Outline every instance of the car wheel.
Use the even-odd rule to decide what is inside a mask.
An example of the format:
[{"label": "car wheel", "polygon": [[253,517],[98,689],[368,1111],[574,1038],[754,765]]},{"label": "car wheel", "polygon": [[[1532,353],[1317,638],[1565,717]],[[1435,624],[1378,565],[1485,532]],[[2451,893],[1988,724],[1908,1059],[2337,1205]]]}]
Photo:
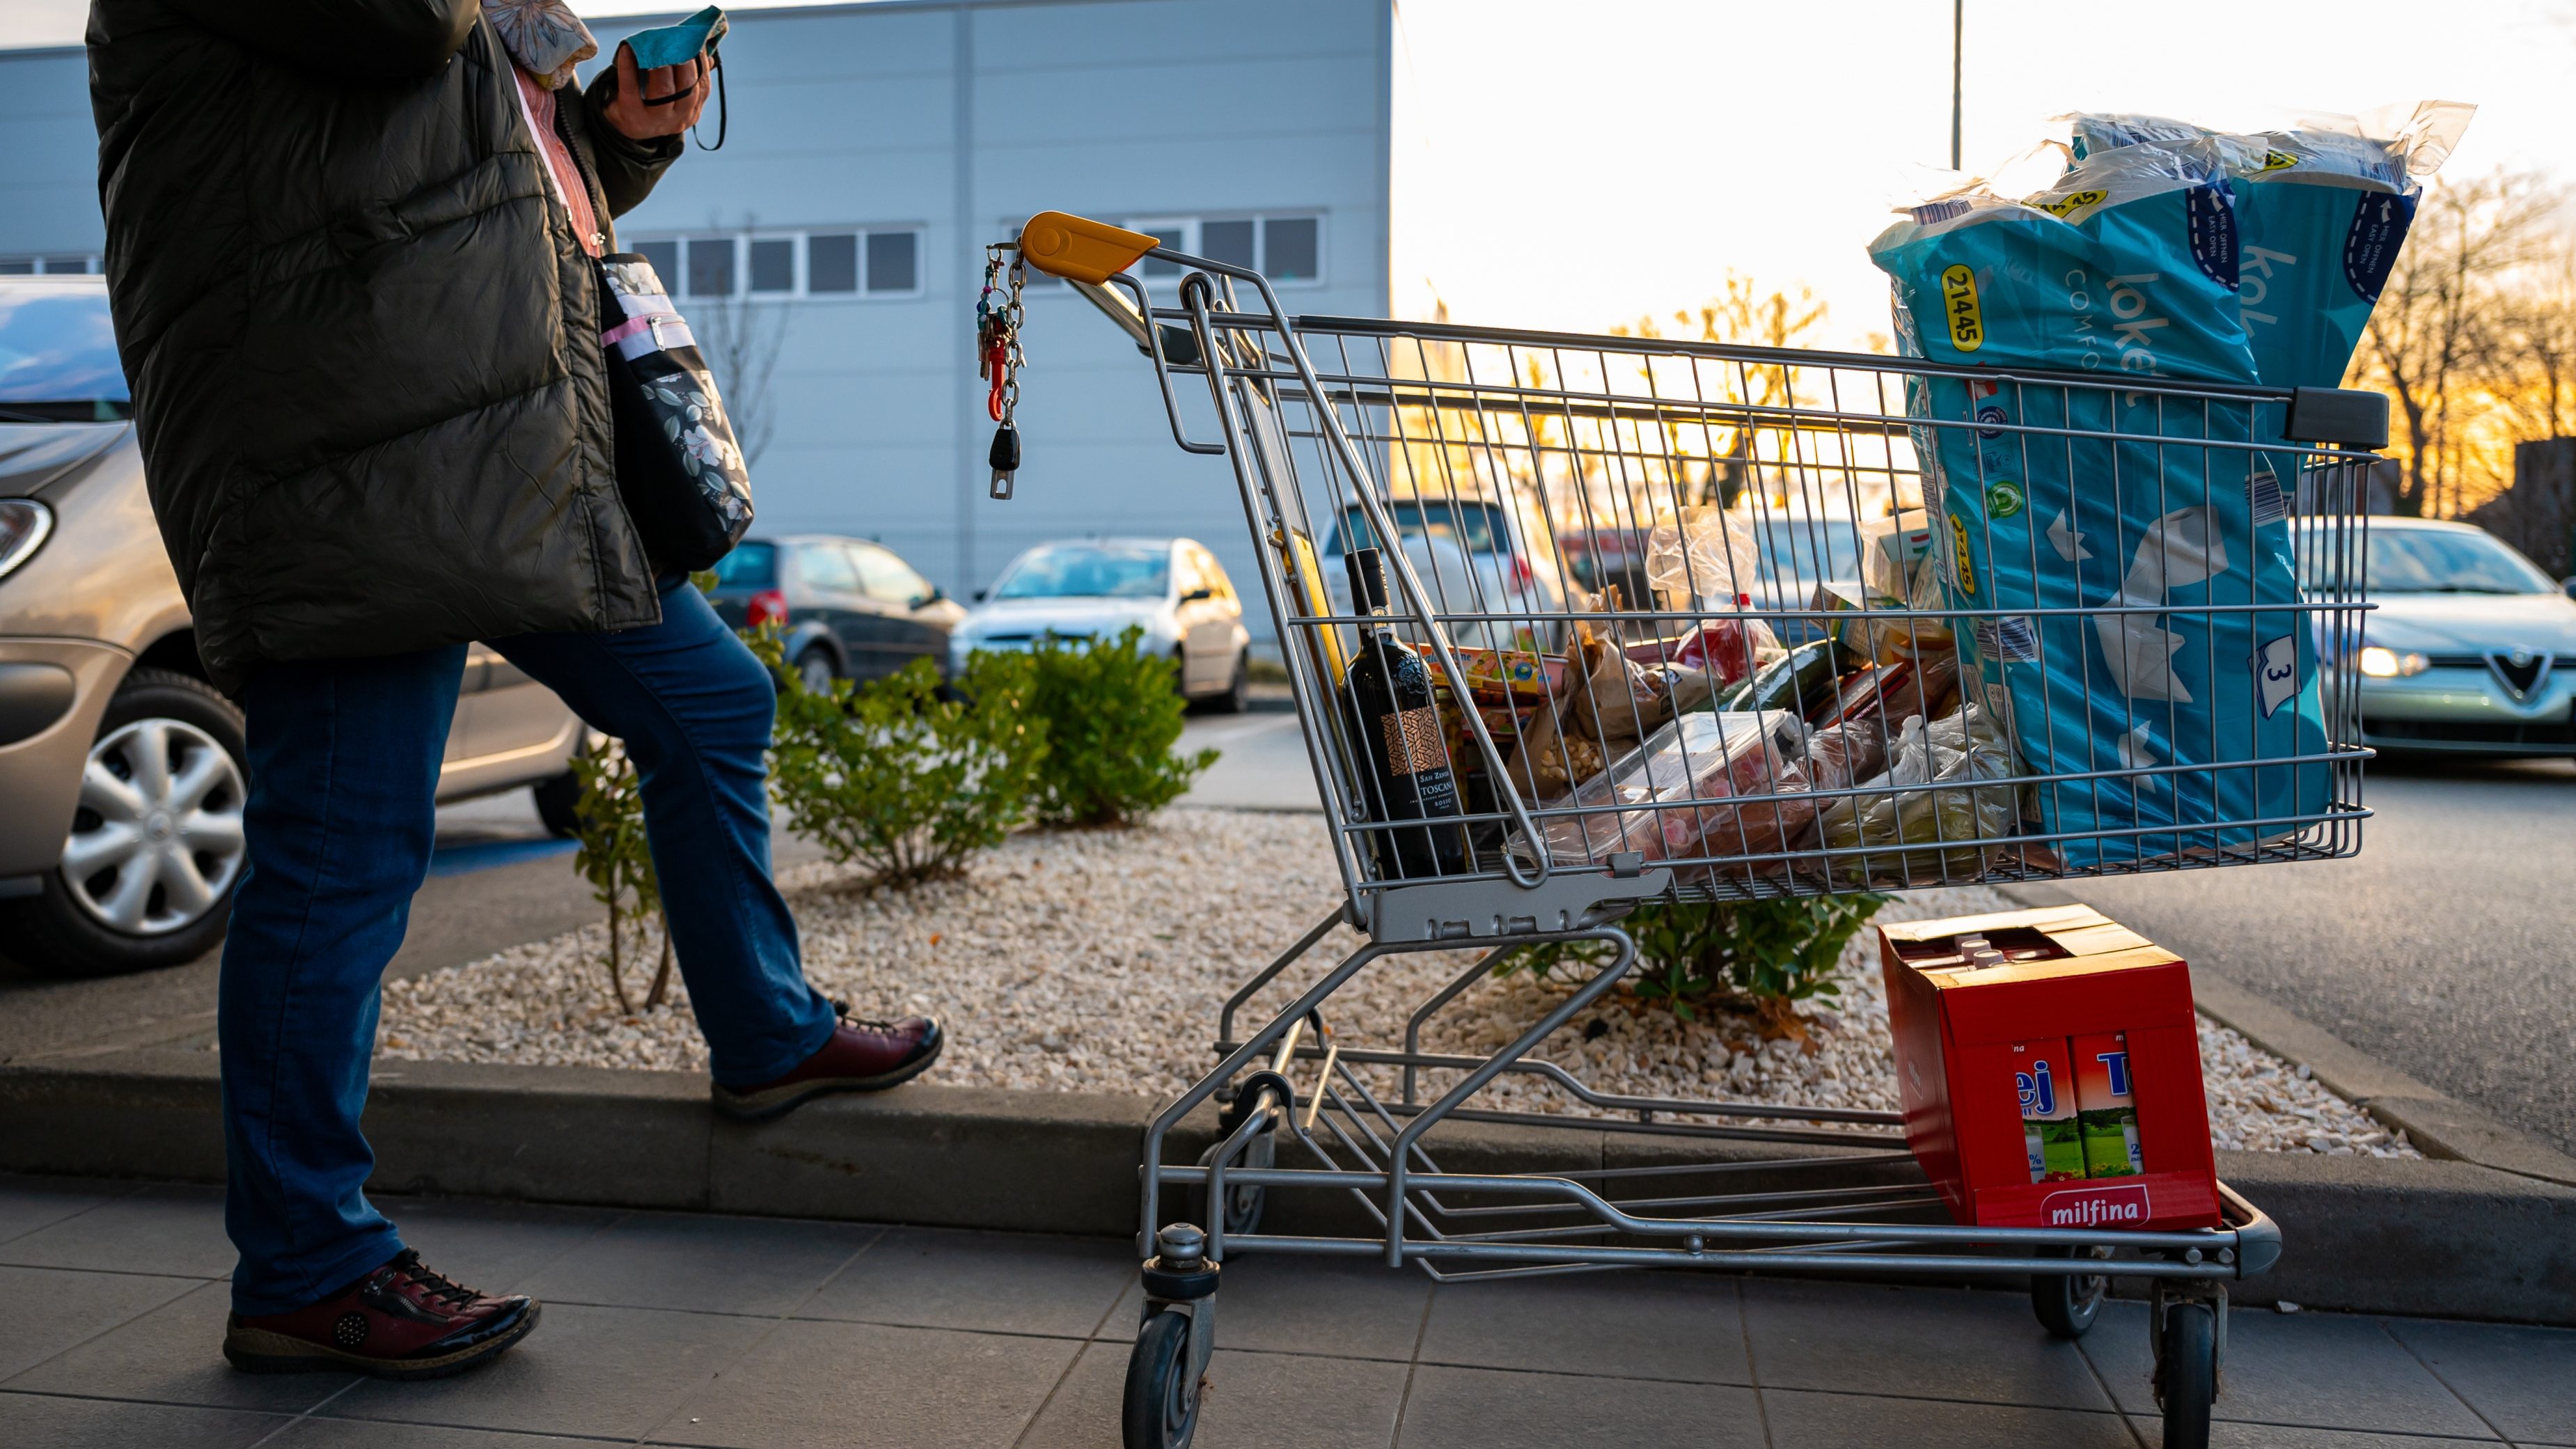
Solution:
[{"label": "car wheel", "polygon": [[795,666],[800,684],[808,694],[828,694],[837,675],[834,659],[829,650],[820,645],[809,646],[796,657]]},{"label": "car wheel", "polygon": [[1209,707],[1216,712],[1230,714],[1241,714],[1249,708],[1249,695],[1248,649],[1238,654],[1227,691],[1210,698]]},{"label": "car wheel", "polygon": [[580,833],[580,822],[577,807],[582,788],[579,776],[568,770],[560,774],[538,781],[532,787],[533,803],[542,824],[551,836],[561,839],[575,839]]},{"label": "car wheel", "polygon": [[0,903],[7,955],[38,971],[59,976],[97,976],[177,965],[204,955],[221,939],[246,861],[243,821],[248,776],[242,715],[226,698],[193,677],[155,668],[135,668],[110,701],[86,764],[79,802],[59,867],[43,876],[41,894]]}]

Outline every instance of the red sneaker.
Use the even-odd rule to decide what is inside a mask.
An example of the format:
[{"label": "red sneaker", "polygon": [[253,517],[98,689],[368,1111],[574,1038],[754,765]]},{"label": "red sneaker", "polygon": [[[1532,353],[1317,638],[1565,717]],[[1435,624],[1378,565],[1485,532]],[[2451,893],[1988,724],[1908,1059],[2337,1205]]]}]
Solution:
[{"label": "red sneaker", "polygon": [[794,1070],[768,1083],[734,1091],[716,1083],[711,1089],[715,1109],[736,1119],[755,1120],[777,1115],[813,1096],[836,1092],[882,1090],[910,1080],[932,1065],[945,1045],[936,1019],[914,1016],[891,1022],[844,1018],[825,1045]]},{"label": "red sneaker", "polygon": [[231,1316],[222,1351],[235,1368],[250,1373],[288,1373],[322,1370],[355,1371],[386,1379],[411,1380],[447,1377],[494,1358],[532,1331],[540,1317],[540,1305],[526,1296],[492,1297],[464,1287],[425,1267],[416,1252],[408,1249],[337,1294],[299,1310],[275,1315]]}]

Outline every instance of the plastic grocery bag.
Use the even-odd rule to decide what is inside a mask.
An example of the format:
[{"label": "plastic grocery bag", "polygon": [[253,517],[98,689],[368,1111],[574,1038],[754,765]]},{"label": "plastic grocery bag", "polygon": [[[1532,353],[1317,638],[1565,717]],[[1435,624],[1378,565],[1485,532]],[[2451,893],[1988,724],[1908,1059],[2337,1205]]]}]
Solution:
[{"label": "plastic grocery bag", "polygon": [[1699,504],[1658,518],[1648,534],[1646,552],[1646,575],[1649,585],[1663,595],[1677,595],[1691,602],[1684,606],[1733,610],[1758,588],[1759,548],[1753,520],[1747,512]]},{"label": "plastic grocery bag", "polygon": [[[1737,853],[1747,838],[1734,829],[1740,814],[1753,840],[1786,840],[1815,812],[1812,801],[1773,802],[1776,792],[1808,788],[1789,762],[1801,753],[1805,729],[1794,717],[1778,714],[1695,712],[1680,716],[1609,768],[1582,783],[1559,808],[1584,813],[1550,816],[1539,828],[1548,859],[1557,865],[1604,865],[1614,853],[1635,851],[1648,862],[1685,858],[1702,852]],[[1527,860],[1535,854],[1526,838],[1515,834],[1510,848]],[[1783,821],[1780,809],[1794,811],[1795,819]]]},{"label": "plastic grocery bag", "polygon": [[[2007,780],[2018,773],[2011,748],[1972,704],[1953,716],[1927,725],[1918,715],[1907,719],[1893,744],[1885,771],[1863,782],[1857,794],[1831,800],[1818,815],[1820,842],[1829,849],[1884,846],[1939,846],[1935,849],[1826,857],[1829,877],[1845,888],[1881,882],[1914,887],[1974,879],[1985,871],[1992,848],[1979,842],[2011,838],[2019,829],[2015,785],[1973,785],[1975,780]],[[1884,787],[1917,787],[1872,794]]]},{"label": "plastic grocery bag", "polygon": [[1529,798],[1552,799],[1589,778],[1676,714],[1698,708],[1710,699],[1715,683],[1706,671],[1677,665],[1646,665],[1593,636],[1583,625],[1568,643],[1563,674],[1570,681],[1560,698],[1540,700],[1526,707],[1508,772]]},{"label": "plastic grocery bag", "polygon": [[[2241,320],[2235,204],[2222,145],[2206,137],[2097,151],[2025,202],[1970,189],[1919,207],[1872,243],[1872,258],[1892,277],[1899,342],[1909,354],[1974,367],[2035,367],[2106,374],[2100,386],[1939,375],[1908,380],[1908,403],[1948,606],[1978,612],[1958,634],[1963,688],[2038,773],[2091,775],[2039,793],[2041,824],[2078,869],[2274,837],[2295,825],[2244,825],[2322,811],[2330,789],[2323,761],[2255,767],[2251,762],[2324,754],[2313,639],[2300,617],[2281,486],[2252,443],[2279,437],[2278,408],[2122,388],[2121,378],[2252,383],[2258,379]],[[2071,611],[2140,610],[2092,619]]]},{"label": "plastic grocery bag", "polygon": [[2076,114],[2065,116],[2073,155],[2084,159],[2122,147],[2215,141],[2234,186],[2241,239],[2240,311],[2260,381],[2279,387],[2335,387],[2340,381],[2411,225],[2422,187],[2453,151],[2476,109],[2464,102],[2430,101],[2382,108],[2366,117],[2316,116],[2277,130],[2230,134],[2159,116]]}]

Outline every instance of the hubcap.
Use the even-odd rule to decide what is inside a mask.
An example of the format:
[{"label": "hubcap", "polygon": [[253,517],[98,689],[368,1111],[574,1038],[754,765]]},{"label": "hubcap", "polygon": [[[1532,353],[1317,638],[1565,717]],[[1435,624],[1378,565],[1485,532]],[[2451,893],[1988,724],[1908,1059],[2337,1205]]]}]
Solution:
[{"label": "hubcap", "polygon": [[199,921],[220,902],[238,875],[245,855],[242,812],[246,791],[239,765],[210,735],[182,720],[151,718],[128,723],[97,743],[88,756],[74,822],[61,857],[60,874],[71,894],[92,917],[117,930],[136,935],[168,934]]}]

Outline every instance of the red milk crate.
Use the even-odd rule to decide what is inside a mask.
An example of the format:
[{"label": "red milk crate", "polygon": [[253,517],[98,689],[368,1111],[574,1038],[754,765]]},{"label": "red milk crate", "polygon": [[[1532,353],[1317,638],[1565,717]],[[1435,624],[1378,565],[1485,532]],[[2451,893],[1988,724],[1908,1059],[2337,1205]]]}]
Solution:
[{"label": "red milk crate", "polygon": [[[2178,957],[2081,905],[1882,926],[1879,939],[1908,1145],[1959,1223],[1978,1226],[2171,1229],[2218,1226],[2220,1214],[2188,968]],[[2014,1045],[2117,1032],[2126,1034],[2143,1173],[2118,1177],[2032,1182],[2015,1079]],[[1955,941],[1982,934],[2007,964],[1965,970]]]}]

